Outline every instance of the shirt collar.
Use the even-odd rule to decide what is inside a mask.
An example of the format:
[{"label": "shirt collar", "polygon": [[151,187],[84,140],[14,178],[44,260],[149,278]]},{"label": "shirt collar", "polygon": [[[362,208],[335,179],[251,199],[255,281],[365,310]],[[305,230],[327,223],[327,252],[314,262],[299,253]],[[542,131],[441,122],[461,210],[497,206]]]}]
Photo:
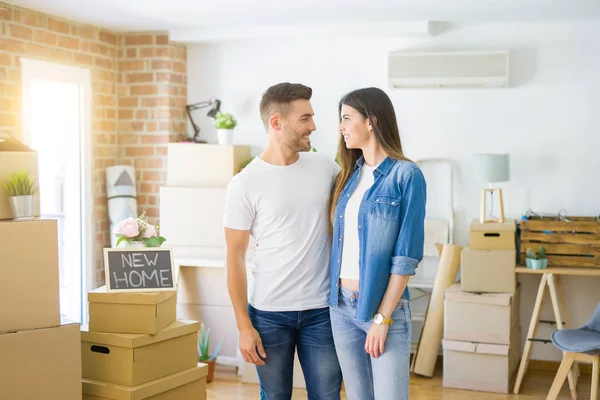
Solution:
[{"label": "shirt collar", "polygon": [[[382,161],[376,169],[376,171],[383,175],[387,176],[389,173],[394,164],[394,160],[388,156]],[[357,160],[355,165],[355,169],[358,168],[362,167],[364,164],[364,156],[360,155],[362,156]]]}]

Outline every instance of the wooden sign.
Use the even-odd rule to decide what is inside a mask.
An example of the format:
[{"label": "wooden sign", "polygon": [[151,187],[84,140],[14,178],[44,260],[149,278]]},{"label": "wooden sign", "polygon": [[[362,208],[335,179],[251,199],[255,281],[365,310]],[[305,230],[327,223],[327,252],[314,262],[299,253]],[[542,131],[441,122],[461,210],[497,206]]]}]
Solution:
[{"label": "wooden sign", "polygon": [[159,248],[104,248],[104,260],[107,292],[175,291],[176,287],[173,260],[171,249]]}]

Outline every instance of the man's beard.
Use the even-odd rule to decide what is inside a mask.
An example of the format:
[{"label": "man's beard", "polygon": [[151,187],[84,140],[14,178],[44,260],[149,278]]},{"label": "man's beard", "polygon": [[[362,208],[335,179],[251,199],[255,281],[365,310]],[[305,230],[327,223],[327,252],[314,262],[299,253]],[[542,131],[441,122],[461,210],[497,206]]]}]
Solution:
[{"label": "man's beard", "polygon": [[300,136],[294,136],[293,138],[289,139],[286,138],[283,143],[287,148],[293,151],[298,152],[304,152],[312,150],[311,149],[311,147],[310,140],[308,144],[303,143],[303,138],[305,135],[310,133],[311,132],[306,132],[306,133]]}]

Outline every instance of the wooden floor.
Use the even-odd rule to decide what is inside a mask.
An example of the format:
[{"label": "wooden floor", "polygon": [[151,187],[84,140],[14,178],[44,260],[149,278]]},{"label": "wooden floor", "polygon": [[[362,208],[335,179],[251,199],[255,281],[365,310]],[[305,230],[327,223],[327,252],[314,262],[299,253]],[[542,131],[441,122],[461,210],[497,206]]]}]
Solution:
[{"label": "wooden floor", "polygon": [[[525,376],[520,395],[509,395],[449,389],[442,387],[442,377],[440,369],[432,379],[415,376],[411,376],[410,385],[410,400],[492,400],[545,399],[554,378],[554,373],[542,371],[531,371]],[[215,380],[207,385],[208,400],[245,400],[250,399],[255,400],[259,399],[259,389],[257,385],[241,383],[232,372],[218,371],[215,375]],[[590,375],[582,375],[579,380],[578,389],[578,400],[590,400]],[[305,390],[295,389],[292,400],[307,400],[307,395]],[[570,399],[567,383],[565,384],[558,399]],[[347,399],[343,394],[342,399]]]}]

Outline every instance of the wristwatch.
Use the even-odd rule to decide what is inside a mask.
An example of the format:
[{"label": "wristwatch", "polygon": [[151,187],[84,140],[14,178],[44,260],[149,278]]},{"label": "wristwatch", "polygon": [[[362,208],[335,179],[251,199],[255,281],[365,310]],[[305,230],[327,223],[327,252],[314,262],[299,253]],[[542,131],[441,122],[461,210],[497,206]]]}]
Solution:
[{"label": "wristwatch", "polygon": [[390,325],[394,322],[393,321],[391,318],[385,318],[382,314],[378,313],[374,315],[373,320],[374,323],[380,325]]}]

